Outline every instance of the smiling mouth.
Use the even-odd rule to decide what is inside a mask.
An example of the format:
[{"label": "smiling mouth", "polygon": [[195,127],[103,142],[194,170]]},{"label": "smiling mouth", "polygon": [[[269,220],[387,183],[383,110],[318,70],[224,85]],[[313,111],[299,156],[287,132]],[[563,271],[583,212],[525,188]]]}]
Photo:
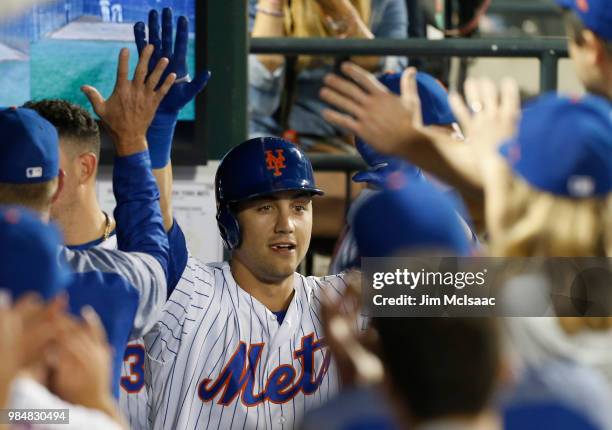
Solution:
[{"label": "smiling mouth", "polygon": [[296,245],[294,244],[274,244],[270,246],[274,251],[283,252],[287,252],[292,251],[296,249]]}]

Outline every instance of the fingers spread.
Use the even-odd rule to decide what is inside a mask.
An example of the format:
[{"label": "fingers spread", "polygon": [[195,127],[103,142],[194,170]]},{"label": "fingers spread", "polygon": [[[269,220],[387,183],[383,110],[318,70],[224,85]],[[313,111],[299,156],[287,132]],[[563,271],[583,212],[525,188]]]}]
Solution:
[{"label": "fingers spread", "polygon": [[160,59],[155,68],[146,81],[146,85],[149,90],[154,91],[158,84],[164,71],[167,67],[169,63],[168,59],[164,57]]},{"label": "fingers spread", "polygon": [[337,92],[328,88],[323,88],[320,92],[320,96],[322,100],[340,110],[350,114],[355,117],[359,118],[363,113],[363,109],[359,104]]},{"label": "fingers spread", "polygon": [[373,74],[358,66],[352,63],[347,62],[342,64],[341,69],[343,73],[352,79],[367,92],[371,94],[382,93],[388,93],[389,91]]},{"label": "fingers spread", "polygon": [[170,59],[172,55],[173,24],[172,19],[173,21],[172,10],[169,8],[164,8],[162,12],[162,37],[161,54],[162,56]]},{"label": "fingers spread", "polygon": [[188,37],[189,33],[188,26],[188,21],[186,17],[182,16],[178,18],[177,26],[176,37],[174,49],[174,60],[177,64],[177,69],[182,67],[186,70],[186,60],[188,44]]},{"label": "fingers spread", "polygon": [[487,78],[483,78],[478,82],[479,88],[479,92],[482,99],[483,107],[486,111],[493,112],[497,112],[499,105],[498,93],[497,88],[495,84],[491,79]]},{"label": "fingers spread", "polygon": [[145,30],[145,26],[144,22],[140,21],[134,25],[134,32],[135,40],[139,56],[141,55],[142,51],[147,44]]},{"label": "fingers spread", "polygon": [[462,128],[466,128],[471,118],[471,114],[468,108],[459,94],[455,92],[451,92],[449,96],[449,102],[456,118]]},{"label": "fingers spread", "polygon": [[157,100],[157,102],[161,102],[161,101],[165,95],[169,92],[172,86],[176,80],[176,74],[174,73],[170,73],[166,78],[162,85],[161,86],[158,90],[156,94]]},{"label": "fingers spread", "polygon": [[128,80],[129,66],[129,50],[126,48],[122,48],[120,51],[119,56],[117,72],[117,85],[121,85],[125,84]]},{"label": "fingers spread", "polygon": [[483,110],[483,105],[480,97],[479,88],[475,79],[469,77],[464,84],[464,92],[466,100],[470,108],[473,112],[478,113]]},{"label": "fingers spread", "polygon": [[159,51],[161,48],[160,27],[159,20],[159,16],[157,11],[153,9],[149,13],[148,21],[149,25],[149,44],[153,45],[155,49]]},{"label": "fingers spread", "polygon": [[81,91],[85,94],[92,106],[94,110],[98,116],[103,117],[105,112],[104,113],[104,108],[105,100],[102,96],[98,91],[98,90],[93,87],[85,85],[81,87]]},{"label": "fingers spread", "polygon": [[324,84],[333,90],[351,99],[356,103],[363,105],[367,104],[368,93],[354,83],[337,75],[329,74],[324,79]]},{"label": "fingers spread", "polygon": [[423,122],[422,120],[421,101],[419,96],[416,78],[417,72],[415,68],[412,67],[405,70],[402,75],[400,83],[402,102],[412,111],[413,117],[413,123],[420,126]]},{"label": "fingers spread", "polygon": [[351,132],[354,134],[359,135],[359,124],[355,119],[348,115],[337,112],[330,109],[324,109],[322,112],[323,116],[328,122]]},{"label": "fingers spread", "polygon": [[148,66],[154,49],[153,45],[149,44],[143,50],[138,62],[134,75],[133,82],[139,85],[143,83],[144,85],[148,70]]},{"label": "fingers spread", "polygon": [[520,93],[518,85],[514,79],[506,78],[501,81],[501,98],[500,107],[502,114],[507,115],[511,115],[516,118],[519,114],[521,109]]}]

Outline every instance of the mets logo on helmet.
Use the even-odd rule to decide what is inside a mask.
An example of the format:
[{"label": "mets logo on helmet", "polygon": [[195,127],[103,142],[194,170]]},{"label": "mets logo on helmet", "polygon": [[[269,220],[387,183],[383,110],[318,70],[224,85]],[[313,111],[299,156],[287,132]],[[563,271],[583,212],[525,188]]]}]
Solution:
[{"label": "mets logo on helmet", "polygon": [[281,176],[282,174],[281,169],[286,168],[285,162],[286,160],[283,154],[284,150],[282,149],[275,149],[276,155],[274,155],[273,151],[269,150],[265,151],[266,155],[266,162],[268,170],[274,170],[274,176]]}]

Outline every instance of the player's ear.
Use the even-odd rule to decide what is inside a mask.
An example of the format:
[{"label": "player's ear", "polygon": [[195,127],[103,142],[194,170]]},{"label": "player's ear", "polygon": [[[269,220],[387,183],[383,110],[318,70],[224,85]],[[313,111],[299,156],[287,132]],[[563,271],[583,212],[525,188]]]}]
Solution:
[{"label": "player's ear", "polygon": [[77,157],[78,169],[78,178],[79,184],[84,184],[95,178],[97,173],[98,159],[94,153],[90,152],[87,152],[82,154]]},{"label": "player's ear", "polygon": [[600,64],[605,58],[605,49],[604,42],[591,31],[589,30],[583,30],[582,36],[583,42],[582,46],[585,50],[585,59],[589,64],[593,65]]},{"label": "player's ear", "polygon": [[65,172],[63,169],[60,169],[58,175],[57,188],[53,194],[51,198],[51,204],[53,204],[59,197],[62,191],[64,186]]}]

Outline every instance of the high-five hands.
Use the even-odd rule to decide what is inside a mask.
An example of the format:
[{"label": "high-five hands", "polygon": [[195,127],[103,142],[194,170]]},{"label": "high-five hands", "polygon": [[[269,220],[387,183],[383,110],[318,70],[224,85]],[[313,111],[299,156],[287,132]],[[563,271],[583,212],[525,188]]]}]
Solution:
[{"label": "high-five hands", "polygon": [[157,10],[150,10],[148,20],[148,42],[144,22],[139,22],[134,25],[135,42],[141,58],[146,47],[152,45],[154,49],[152,60],[149,64],[149,75],[154,72],[153,65],[163,58],[169,59],[169,64],[161,78],[173,73],[177,75],[177,79],[161,102],[149,129],[147,135],[153,169],[163,168],[169,163],[174,132],[180,110],[197,96],[205,87],[210,77],[210,71],[198,73],[192,81],[188,70],[187,59],[189,32],[189,24],[186,17],[180,16],[177,21],[176,38],[173,46],[173,17],[171,8],[164,8],[162,12],[161,28]]},{"label": "high-five hands", "polygon": [[341,112],[329,109],[323,110],[323,115],[330,123],[347,130],[363,139],[377,151],[386,154],[400,156],[405,154],[408,145],[416,143],[424,138],[419,99],[416,85],[416,70],[412,68],[407,69],[401,79],[402,96],[400,97],[392,93],[370,73],[355,64],[345,63],[340,67],[346,78],[331,74],[325,77],[325,85],[320,94],[322,100],[339,109]]},{"label": "high-five hands", "polygon": [[120,52],[116,83],[112,94],[106,101],[95,87],[86,85],[81,88],[112,137],[118,156],[126,156],[146,150],[146,132],[162,100],[172,86],[176,78],[176,73],[170,73],[162,80],[162,76],[169,63],[168,58],[161,58],[155,66],[152,72],[148,74],[149,64],[154,48],[151,44],[143,49],[132,80],[128,79],[129,61],[129,49],[123,48]]}]

